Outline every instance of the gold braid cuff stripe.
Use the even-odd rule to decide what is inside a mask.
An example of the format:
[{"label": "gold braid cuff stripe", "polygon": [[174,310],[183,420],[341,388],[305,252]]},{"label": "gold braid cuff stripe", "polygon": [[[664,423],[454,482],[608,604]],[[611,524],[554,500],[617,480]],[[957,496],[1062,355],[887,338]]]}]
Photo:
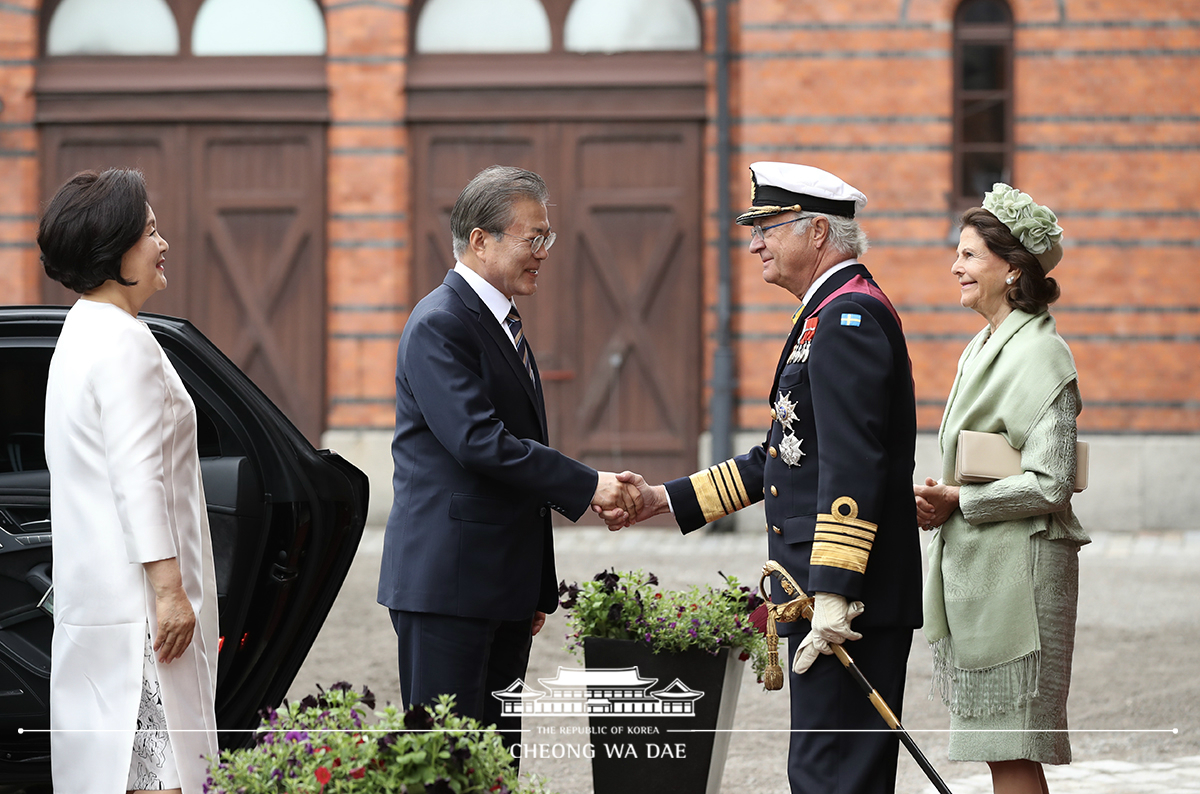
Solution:
[{"label": "gold braid cuff stripe", "polygon": [[840,543],[844,545],[851,546],[865,550],[869,553],[872,548],[872,542],[869,540],[865,540],[846,535],[835,531],[828,531],[828,527],[818,525],[814,537],[815,542],[826,541],[824,542]]},{"label": "gold braid cuff stripe", "polygon": [[821,513],[817,516],[818,523],[832,523],[837,524],[843,527],[856,527],[860,529],[868,531],[873,536],[879,525],[867,521],[835,513],[831,514]]},{"label": "gold braid cuff stripe", "polygon": [[727,460],[708,469],[694,474],[689,478],[705,521],[710,522],[748,506],[750,502],[739,471],[733,460]]},{"label": "gold braid cuff stripe", "polygon": [[827,541],[814,541],[810,564],[839,568],[852,571],[861,574],[865,573],[869,554],[866,550]]},{"label": "gold braid cuff stripe", "polygon": [[876,534],[874,530],[863,529],[853,526],[836,522],[818,521],[816,525],[816,531],[826,531],[839,533],[866,541],[870,545],[873,541]]}]

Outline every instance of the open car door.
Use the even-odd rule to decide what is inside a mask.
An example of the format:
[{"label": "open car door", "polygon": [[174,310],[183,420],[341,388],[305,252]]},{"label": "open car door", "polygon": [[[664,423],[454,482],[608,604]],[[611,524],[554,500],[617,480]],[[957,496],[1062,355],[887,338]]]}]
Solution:
[{"label": "open car door", "polygon": [[[218,658],[217,719],[220,729],[252,729],[260,709],[281,702],[318,633],[350,567],[365,525],[368,485],[365,474],[332,451],[314,449],[276,406],[227,358],[188,322],[165,316],[142,314],[174,365],[196,404],[199,448],[216,568],[221,646]],[[0,307],[0,783],[49,781],[49,734],[28,730],[49,728],[49,684],[52,598],[45,598],[53,580],[49,478],[43,451],[45,389],[49,363],[67,309],[62,307]],[[248,741],[250,734],[221,733],[223,748]]]}]

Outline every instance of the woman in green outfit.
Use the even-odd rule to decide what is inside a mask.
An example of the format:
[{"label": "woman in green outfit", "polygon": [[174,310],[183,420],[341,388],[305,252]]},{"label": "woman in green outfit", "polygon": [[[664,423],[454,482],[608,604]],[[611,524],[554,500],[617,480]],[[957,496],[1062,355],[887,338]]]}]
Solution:
[{"label": "woman in green outfit", "polygon": [[[936,530],[929,547],[930,571],[924,594],[925,633],[934,651],[935,681],[951,713],[950,759],[988,762],[996,794],[1049,794],[1041,764],[1070,763],[1066,708],[1071,669],[1078,588],[1078,547],[1090,541],[1070,509],[1076,473],[1076,417],[1082,408],[1073,358],[1046,308],[1059,297],[1059,286],[1047,274],[1060,261],[1062,232],[1053,213],[1021,192],[998,182],[979,207],[965,211],[953,274],[959,283],[961,304],[981,314],[988,322],[962,354],[938,435],[943,464],[941,480],[929,479],[914,488],[920,526]],[[960,485],[954,477],[959,430],[999,433],[1021,454],[1022,473],[990,482]]]}]

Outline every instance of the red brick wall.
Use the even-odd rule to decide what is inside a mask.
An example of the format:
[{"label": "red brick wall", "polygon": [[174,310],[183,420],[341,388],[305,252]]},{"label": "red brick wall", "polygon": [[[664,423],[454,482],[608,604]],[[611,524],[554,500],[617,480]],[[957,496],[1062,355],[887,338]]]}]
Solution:
[{"label": "red brick wall", "polygon": [[[1080,425],[1085,431],[1200,432],[1200,287],[1187,268],[1200,241],[1200,114],[1200,8],[1195,3],[1080,0],[1015,0],[1015,184],[1056,211],[1066,232],[1066,257],[1055,273],[1064,295],[1053,311],[1077,358],[1085,406]],[[761,158],[803,162],[830,170],[863,190],[871,200],[860,217],[873,242],[865,260],[900,310],[910,342],[922,429],[936,429],[959,353],[983,320],[960,306],[949,272],[955,240],[947,210],[951,181],[952,24],[955,1],[903,0],[816,4],[795,0],[735,4],[735,37],[742,51],[735,67],[735,208],[748,201],[748,164]],[[779,289],[762,283],[757,258],[746,253],[744,231],[734,255],[740,427],[757,428],[767,424],[766,392],[795,301]]]},{"label": "red brick wall", "polygon": [[[1065,259],[1056,272],[1064,292],[1054,313],[1077,358],[1085,402],[1084,431],[1200,432],[1200,286],[1189,268],[1200,241],[1200,112],[1200,7],[1192,0],[1011,0],[1015,21],[1015,184],[1058,212],[1067,240]],[[854,0],[821,4],[798,0],[742,0],[731,5],[733,153],[729,188],[735,210],[748,201],[748,164],[761,158],[805,162],[830,170],[862,189],[871,200],[861,218],[873,242],[865,260],[901,311],[911,343],[922,428],[935,429],[959,352],[983,320],[958,306],[948,270],[954,255],[949,218],[953,0]],[[410,294],[409,174],[403,91],[409,24],[407,3],[333,2],[324,3],[329,45],[328,294],[330,429],[391,427],[395,343],[416,296]],[[37,29],[37,0],[7,0],[0,11],[0,301],[37,302],[39,270],[34,242],[38,209],[37,148],[32,91]],[[741,229],[734,231],[733,288],[739,426],[748,429],[766,426],[765,396],[795,301],[764,282]],[[725,182],[716,172],[715,129],[710,122],[706,135],[704,219],[705,383],[710,379],[717,288],[717,197]],[[704,0],[706,50],[714,51],[715,3]]]},{"label": "red brick wall", "polygon": [[37,34],[37,0],[6,0],[0,7],[0,156],[0,303],[36,303],[39,299],[38,279],[40,272],[35,243],[38,214],[37,160],[33,89]]},{"label": "red brick wall", "polygon": [[327,425],[332,429],[391,427],[394,415],[394,379],[396,343],[411,305],[409,269],[409,177],[403,91],[408,30],[408,6],[400,3],[328,3],[325,12],[328,35],[328,76],[331,122],[329,131],[327,296],[329,337],[327,380],[330,410]]}]

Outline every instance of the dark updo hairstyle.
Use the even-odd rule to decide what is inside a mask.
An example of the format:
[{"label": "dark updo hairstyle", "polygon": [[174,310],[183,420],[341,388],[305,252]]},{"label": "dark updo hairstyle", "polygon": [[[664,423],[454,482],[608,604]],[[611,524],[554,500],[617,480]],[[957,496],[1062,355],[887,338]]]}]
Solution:
[{"label": "dark updo hairstyle", "polygon": [[989,211],[979,206],[964,211],[960,219],[961,226],[974,228],[984,240],[989,250],[1009,264],[1019,269],[1021,275],[1007,288],[1006,299],[1010,307],[1035,315],[1044,310],[1060,297],[1060,289],[1055,279],[1047,276],[1037,258],[1021,244],[1005,224]]},{"label": "dark updo hairstyle", "polygon": [[37,242],[41,250],[41,260],[47,275],[77,293],[85,293],[112,279],[125,287],[136,284],[121,276],[122,256],[137,243],[145,228],[148,216],[146,187],[143,174],[139,170],[110,169],[101,173],[86,171],[76,174],[61,187],[47,205],[39,226]]}]

